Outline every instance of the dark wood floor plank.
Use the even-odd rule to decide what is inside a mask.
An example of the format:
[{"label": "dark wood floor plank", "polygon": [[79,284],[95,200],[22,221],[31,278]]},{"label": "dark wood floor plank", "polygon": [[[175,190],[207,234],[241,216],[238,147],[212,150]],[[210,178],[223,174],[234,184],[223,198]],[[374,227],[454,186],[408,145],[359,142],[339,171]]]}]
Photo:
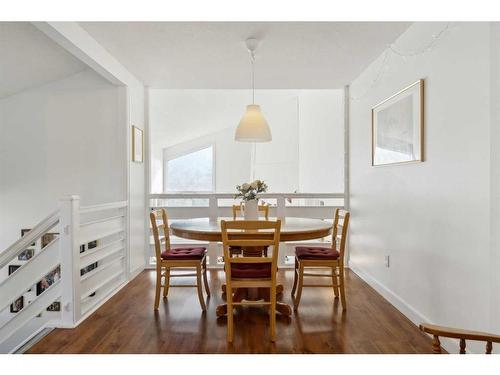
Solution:
[{"label": "dark wood floor plank", "polygon": [[[348,310],[344,312],[339,301],[334,299],[333,292],[330,288],[304,288],[299,311],[290,318],[279,316],[277,320],[277,341],[273,345],[269,340],[268,317],[266,311],[258,307],[238,308],[235,314],[235,335],[233,344],[226,344],[226,319],[215,317],[215,307],[223,301],[220,291],[224,278],[224,272],[211,270],[209,277],[212,296],[208,301],[206,313],[201,313],[195,288],[171,288],[168,299],[161,301],[159,311],[153,312],[155,272],[144,271],[78,327],[74,329],[56,329],[32,347],[27,353],[432,353],[431,340],[424,335],[405,317],[351,271],[347,272],[346,290]],[[286,286],[281,300],[291,304],[290,292],[293,274],[290,270],[280,270],[278,280]],[[190,279],[181,282],[192,283]]]}]

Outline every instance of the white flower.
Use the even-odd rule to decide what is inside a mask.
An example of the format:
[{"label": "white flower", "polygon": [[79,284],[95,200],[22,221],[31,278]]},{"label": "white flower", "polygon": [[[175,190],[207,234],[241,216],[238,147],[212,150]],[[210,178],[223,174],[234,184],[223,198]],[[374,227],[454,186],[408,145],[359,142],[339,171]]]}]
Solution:
[{"label": "white flower", "polygon": [[242,189],[244,190],[248,190],[250,187],[251,186],[247,183],[243,183],[241,186]]},{"label": "white flower", "polygon": [[250,185],[252,189],[257,189],[258,187],[258,181],[256,180],[257,181],[253,181]]}]

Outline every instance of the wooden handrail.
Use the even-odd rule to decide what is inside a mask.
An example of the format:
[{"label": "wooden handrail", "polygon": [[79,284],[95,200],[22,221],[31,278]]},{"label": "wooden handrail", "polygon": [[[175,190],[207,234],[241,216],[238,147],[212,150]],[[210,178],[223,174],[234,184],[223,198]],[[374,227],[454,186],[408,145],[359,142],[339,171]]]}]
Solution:
[{"label": "wooden handrail", "polygon": [[439,337],[455,338],[460,340],[460,353],[465,355],[466,340],[479,341],[486,342],[486,354],[491,354],[492,348],[492,343],[500,343],[500,335],[498,335],[482,332],[454,328],[422,323],[419,327],[421,331],[433,335],[433,349],[434,353],[441,353]]},{"label": "wooden handrail", "polygon": [[467,330],[459,329],[428,324],[420,324],[420,330],[427,333],[438,336],[445,337],[478,341],[490,341],[496,343],[500,343],[500,335],[496,335],[482,332]]}]

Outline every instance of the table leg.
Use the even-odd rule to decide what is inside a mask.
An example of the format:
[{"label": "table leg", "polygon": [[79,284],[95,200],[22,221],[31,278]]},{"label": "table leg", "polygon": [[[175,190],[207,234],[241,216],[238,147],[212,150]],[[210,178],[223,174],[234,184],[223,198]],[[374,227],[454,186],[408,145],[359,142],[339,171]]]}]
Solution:
[{"label": "table leg", "polygon": [[[259,288],[256,290],[249,290],[249,288],[238,288],[235,292],[233,298],[233,302],[240,302],[245,299],[250,300],[262,300],[269,301],[269,288]],[[292,312],[291,308],[288,304],[281,302],[276,302],[276,308],[277,312],[283,315],[287,316],[291,316]],[[218,317],[223,316],[227,314],[227,304],[222,304],[217,306],[216,311],[216,316]],[[282,293],[283,289],[283,285],[277,285],[277,294]],[[223,285],[223,289],[225,292],[225,285]]]}]

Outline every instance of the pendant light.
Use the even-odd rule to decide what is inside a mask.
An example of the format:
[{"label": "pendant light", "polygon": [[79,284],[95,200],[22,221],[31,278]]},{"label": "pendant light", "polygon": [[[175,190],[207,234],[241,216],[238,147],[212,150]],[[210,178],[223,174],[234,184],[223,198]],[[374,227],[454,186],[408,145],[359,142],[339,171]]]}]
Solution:
[{"label": "pendant light", "polygon": [[246,111],[240,121],[235,133],[235,140],[241,142],[270,142],[272,139],[271,132],[267,122],[262,113],[259,105],[255,104],[255,97],[254,74],[255,52],[258,44],[258,40],[254,38],[250,38],[246,40],[246,45],[248,49],[250,56],[252,71],[252,104],[247,105]]}]

